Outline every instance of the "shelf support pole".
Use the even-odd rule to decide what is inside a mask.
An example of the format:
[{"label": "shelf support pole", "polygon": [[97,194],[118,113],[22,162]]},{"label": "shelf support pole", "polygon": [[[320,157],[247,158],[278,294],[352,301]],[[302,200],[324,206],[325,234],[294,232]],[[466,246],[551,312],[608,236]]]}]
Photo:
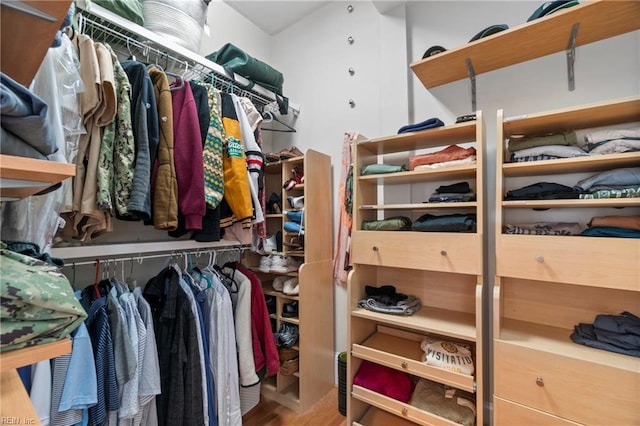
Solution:
[{"label": "shelf support pole", "polygon": [[471,85],[471,102],[472,112],[475,112],[477,108],[476,109],[477,104],[476,99],[476,76],[471,59],[467,58],[465,60]]},{"label": "shelf support pole", "polygon": [[568,43],[566,52],[567,58],[568,84],[568,91],[575,91],[575,76],[574,72],[575,58],[575,41],[577,33],[579,27],[579,23],[575,23],[572,28]]}]

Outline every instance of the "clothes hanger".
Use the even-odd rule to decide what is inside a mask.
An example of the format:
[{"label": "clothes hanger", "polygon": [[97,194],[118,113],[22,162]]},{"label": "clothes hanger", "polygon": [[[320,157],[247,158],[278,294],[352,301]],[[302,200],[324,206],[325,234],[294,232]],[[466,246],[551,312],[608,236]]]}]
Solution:
[{"label": "clothes hanger", "polygon": [[[167,66],[165,66],[165,71],[164,71],[166,75],[174,78],[174,82],[170,86],[170,90],[173,91],[179,90],[183,88],[185,84],[185,77],[188,70],[188,61],[184,61],[185,67],[184,71],[181,75],[166,70]],[[169,56],[170,55],[166,54],[166,65],[168,65]]]},{"label": "clothes hanger", "polygon": [[261,130],[269,131],[289,133],[293,133],[297,132],[295,128],[290,126],[286,123],[281,121],[270,111],[262,112],[263,123],[269,123],[274,122],[279,124],[285,127],[285,129],[264,128]]}]

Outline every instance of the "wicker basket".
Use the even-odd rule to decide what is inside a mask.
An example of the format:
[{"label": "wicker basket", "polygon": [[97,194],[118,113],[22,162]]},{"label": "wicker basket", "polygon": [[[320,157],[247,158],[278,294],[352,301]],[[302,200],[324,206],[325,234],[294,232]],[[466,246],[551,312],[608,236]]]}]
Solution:
[{"label": "wicker basket", "polygon": [[280,372],[280,374],[285,375],[291,375],[298,371],[299,367],[299,358],[293,358],[295,359],[288,360],[281,363]]},{"label": "wicker basket", "polygon": [[278,349],[279,353],[279,359],[281,363],[285,361],[288,361],[298,357],[298,350],[292,348],[288,348],[282,347]]},{"label": "wicker basket", "polygon": [[157,34],[177,44],[194,52],[199,52],[202,37],[207,16],[208,1],[200,0],[142,0],[144,21],[144,27]]}]

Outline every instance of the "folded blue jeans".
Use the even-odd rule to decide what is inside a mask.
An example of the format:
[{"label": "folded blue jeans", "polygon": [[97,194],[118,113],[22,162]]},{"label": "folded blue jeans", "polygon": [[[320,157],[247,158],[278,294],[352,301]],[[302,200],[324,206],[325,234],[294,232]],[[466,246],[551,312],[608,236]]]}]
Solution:
[{"label": "folded blue jeans", "polygon": [[436,118],[430,118],[426,120],[419,123],[414,124],[406,125],[400,128],[397,133],[399,134],[419,131],[439,127],[444,126],[444,123],[440,119]]}]

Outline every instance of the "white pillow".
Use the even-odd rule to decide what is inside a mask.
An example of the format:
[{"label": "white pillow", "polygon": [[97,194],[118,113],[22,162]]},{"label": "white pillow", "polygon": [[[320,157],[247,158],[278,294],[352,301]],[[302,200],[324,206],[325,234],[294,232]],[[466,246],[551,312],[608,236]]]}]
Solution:
[{"label": "white pillow", "polygon": [[422,358],[422,361],[429,365],[433,365],[448,370],[469,375],[473,375],[474,371],[474,362],[469,345],[454,342],[438,340],[429,337],[425,337],[421,343],[421,348],[425,353]]}]

